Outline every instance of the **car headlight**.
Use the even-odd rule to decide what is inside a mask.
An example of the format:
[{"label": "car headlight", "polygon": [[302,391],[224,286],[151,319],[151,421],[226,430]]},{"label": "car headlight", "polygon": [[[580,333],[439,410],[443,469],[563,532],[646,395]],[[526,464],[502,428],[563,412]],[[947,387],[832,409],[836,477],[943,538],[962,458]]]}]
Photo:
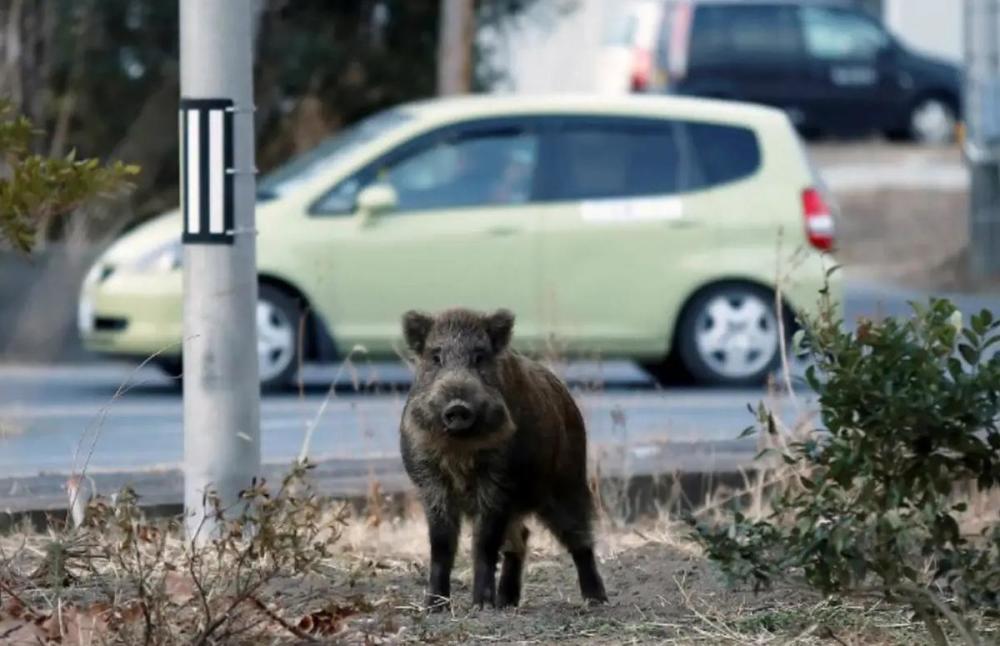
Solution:
[{"label": "car headlight", "polygon": [[158,246],[134,260],[130,265],[131,270],[146,273],[164,273],[180,268],[182,257],[182,246],[180,240],[172,240],[168,242]]}]

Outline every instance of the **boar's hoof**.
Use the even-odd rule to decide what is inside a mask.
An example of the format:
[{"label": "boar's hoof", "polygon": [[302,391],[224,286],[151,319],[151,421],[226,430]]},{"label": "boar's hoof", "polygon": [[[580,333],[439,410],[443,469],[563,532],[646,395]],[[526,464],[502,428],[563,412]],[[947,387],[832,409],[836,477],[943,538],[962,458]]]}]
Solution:
[{"label": "boar's hoof", "polygon": [[508,591],[502,587],[498,590],[497,597],[497,603],[496,601],[497,608],[502,608],[515,607],[519,605],[519,591]]},{"label": "boar's hoof", "polygon": [[609,600],[605,590],[604,590],[603,585],[599,585],[598,587],[588,590],[583,593],[585,604],[589,606],[606,604]]},{"label": "boar's hoof", "polygon": [[485,606],[496,607],[496,598],[495,587],[492,585],[477,585],[474,590],[473,595],[473,601],[474,605],[481,609]]},{"label": "boar's hoof", "polygon": [[445,611],[450,609],[450,598],[434,594],[428,594],[426,596],[424,605],[427,611],[435,613]]}]

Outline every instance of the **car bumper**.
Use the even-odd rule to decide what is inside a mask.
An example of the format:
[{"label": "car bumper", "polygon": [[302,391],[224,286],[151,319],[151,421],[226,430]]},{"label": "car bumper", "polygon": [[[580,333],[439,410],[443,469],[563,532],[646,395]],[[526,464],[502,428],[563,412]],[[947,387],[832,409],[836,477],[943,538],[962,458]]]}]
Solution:
[{"label": "car bumper", "polygon": [[113,273],[105,279],[85,285],[81,293],[78,314],[78,328],[84,347],[90,351],[105,354],[149,357],[154,354],[173,357],[180,355],[182,334],[182,277],[180,271],[162,274],[132,275]]}]

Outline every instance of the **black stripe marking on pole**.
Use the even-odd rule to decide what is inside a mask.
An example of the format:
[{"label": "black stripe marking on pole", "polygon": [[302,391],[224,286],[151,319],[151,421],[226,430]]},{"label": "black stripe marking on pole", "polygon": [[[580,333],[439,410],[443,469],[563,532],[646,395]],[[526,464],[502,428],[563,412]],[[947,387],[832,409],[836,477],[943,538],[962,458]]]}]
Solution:
[{"label": "black stripe marking on pole", "polygon": [[181,166],[183,233],[183,242],[187,244],[233,244],[235,212],[234,203],[234,102],[229,99],[182,99],[180,103]]}]

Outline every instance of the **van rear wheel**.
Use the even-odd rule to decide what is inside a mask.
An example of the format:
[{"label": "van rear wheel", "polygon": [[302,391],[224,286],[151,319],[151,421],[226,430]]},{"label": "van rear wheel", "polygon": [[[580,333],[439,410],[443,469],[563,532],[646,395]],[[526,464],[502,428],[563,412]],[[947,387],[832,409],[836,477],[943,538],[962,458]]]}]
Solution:
[{"label": "van rear wheel", "polygon": [[955,138],[957,122],[957,117],[955,111],[945,100],[935,97],[927,97],[916,103],[911,110],[909,118],[909,132],[911,140],[924,145],[941,146],[951,143]]}]

